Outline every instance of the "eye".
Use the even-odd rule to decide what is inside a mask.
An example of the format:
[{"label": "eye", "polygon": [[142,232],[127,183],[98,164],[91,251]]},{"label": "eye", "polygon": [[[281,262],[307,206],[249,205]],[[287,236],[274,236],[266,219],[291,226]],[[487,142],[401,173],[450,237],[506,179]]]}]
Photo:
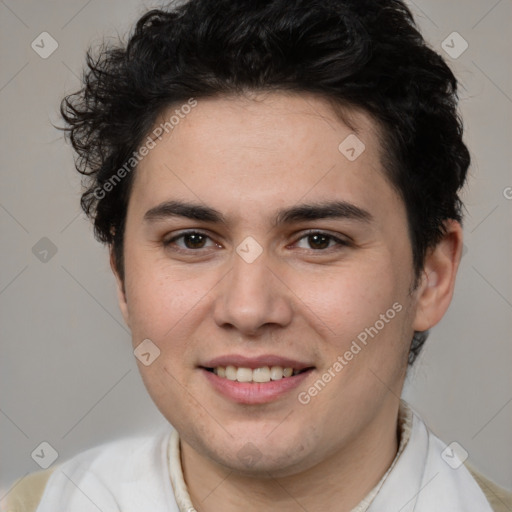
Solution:
[{"label": "eye", "polygon": [[[169,239],[164,240],[164,245],[166,248],[174,245],[180,250],[192,250],[201,249],[218,245],[211,241],[210,237],[204,233],[197,231],[186,231],[188,232],[183,232]],[[209,239],[211,243],[208,247],[207,242]],[[176,242],[182,240],[182,245]]]},{"label": "eye", "polygon": [[[164,247],[180,252],[192,252],[213,247],[217,247],[221,248],[220,244],[215,242],[205,233],[198,231],[186,231],[178,234],[170,238],[163,241]],[[295,243],[299,248],[321,252],[332,248],[350,246],[349,242],[328,233],[319,231],[311,231],[304,235]]]},{"label": "eye", "polygon": [[330,249],[337,246],[339,247],[348,246],[349,242],[341,239],[330,234],[324,232],[316,231],[312,231],[303,236],[299,239],[297,243],[303,240],[305,240],[309,247],[300,247],[307,249],[312,249],[315,251],[321,251],[326,249]]}]

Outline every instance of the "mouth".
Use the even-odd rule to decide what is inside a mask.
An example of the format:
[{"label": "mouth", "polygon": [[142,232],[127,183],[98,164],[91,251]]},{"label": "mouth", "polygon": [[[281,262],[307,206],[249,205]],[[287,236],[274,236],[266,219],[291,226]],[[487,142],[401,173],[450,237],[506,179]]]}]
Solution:
[{"label": "mouth", "polygon": [[263,366],[252,369],[248,367],[238,367],[231,365],[226,366],[204,367],[201,368],[216,375],[220,378],[243,383],[257,383],[261,384],[288,378],[298,375],[312,369],[311,367],[300,369],[295,369],[291,367],[273,366]]},{"label": "mouth", "polygon": [[254,405],[268,403],[284,397],[301,384],[315,370],[314,366],[294,360],[269,355],[253,358],[232,355],[218,358],[208,361],[199,367],[211,388],[225,398],[237,403]]}]

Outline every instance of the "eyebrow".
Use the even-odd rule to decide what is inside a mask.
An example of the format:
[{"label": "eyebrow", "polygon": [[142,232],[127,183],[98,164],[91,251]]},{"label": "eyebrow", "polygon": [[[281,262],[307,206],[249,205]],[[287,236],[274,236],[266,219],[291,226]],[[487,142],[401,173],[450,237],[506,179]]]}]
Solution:
[{"label": "eyebrow", "polygon": [[[366,210],[346,201],[333,201],[298,205],[285,209],[279,210],[274,218],[273,225],[275,227],[281,224],[290,224],[296,222],[331,218],[336,219],[346,219],[362,221],[368,223],[373,220],[373,216]],[[219,224],[226,224],[227,220],[222,213],[215,209],[204,205],[182,201],[172,200],[160,204],[147,211],[144,216],[145,221],[156,221],[176,217],[182,217],[194,220]]]}]

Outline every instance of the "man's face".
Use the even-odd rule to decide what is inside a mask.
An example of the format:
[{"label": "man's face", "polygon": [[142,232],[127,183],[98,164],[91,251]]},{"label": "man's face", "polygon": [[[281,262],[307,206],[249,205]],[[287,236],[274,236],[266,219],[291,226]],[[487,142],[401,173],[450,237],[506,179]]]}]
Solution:
[{"label": "man's face", "polygon": [[[196,107],[148,153],[137,169],[128,207],[124,249],[126,302],[121,306],[133,334],[134,348],[148,338],[161,352],[149,366],[139,365],[147,390],[163,414],[180,432],[182,441],[202,456],[234,469],[285,475],[304,470],[353,445],[370,432],[376,432],[384,416],[395,413],[405,373],[408,349],[414,329],[416,298],[410,291],[414,275],[405,207],[384,175],[375,125],[364,113],[351,112],[351,121],[366,149],[355,145],[354,132],[337,117],[327,102],[311,96],[274,94],[252,98],[199,99]],[[215,210],[215,215],[191,217],[201,209]],[[177,209],[178,202],[199,207]],[[321,209],[337,202],[338,208]],[[173,115],[174,109],[164,115],[164,120]]]}]

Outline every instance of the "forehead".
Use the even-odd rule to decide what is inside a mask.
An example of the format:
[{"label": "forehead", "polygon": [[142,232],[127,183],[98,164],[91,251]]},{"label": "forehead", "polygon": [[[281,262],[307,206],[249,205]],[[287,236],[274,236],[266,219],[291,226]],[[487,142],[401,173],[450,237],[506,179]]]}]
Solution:
[{"label": "forehead", "polygon": [[240,208],[258,207],[260,212],[270,211],[272,206],[281,206],[301,200],[313,201],[338,198],[369,203],[396,200],[393,189],[388,182],[383,171],[378,126],[368,114],[354,109],[334,109],[330,102],[312,95],[298,94],[268,93],[259,95],[198,99],[196,107],[182,110],[176,105],[162,113],[154,128],[169,126],[172,117],[172,128],[159,139],[137,168],[132,195],[137,196],[136,204],[150,206],[173,197],[192,199],[207,203],[219,209]]}]

